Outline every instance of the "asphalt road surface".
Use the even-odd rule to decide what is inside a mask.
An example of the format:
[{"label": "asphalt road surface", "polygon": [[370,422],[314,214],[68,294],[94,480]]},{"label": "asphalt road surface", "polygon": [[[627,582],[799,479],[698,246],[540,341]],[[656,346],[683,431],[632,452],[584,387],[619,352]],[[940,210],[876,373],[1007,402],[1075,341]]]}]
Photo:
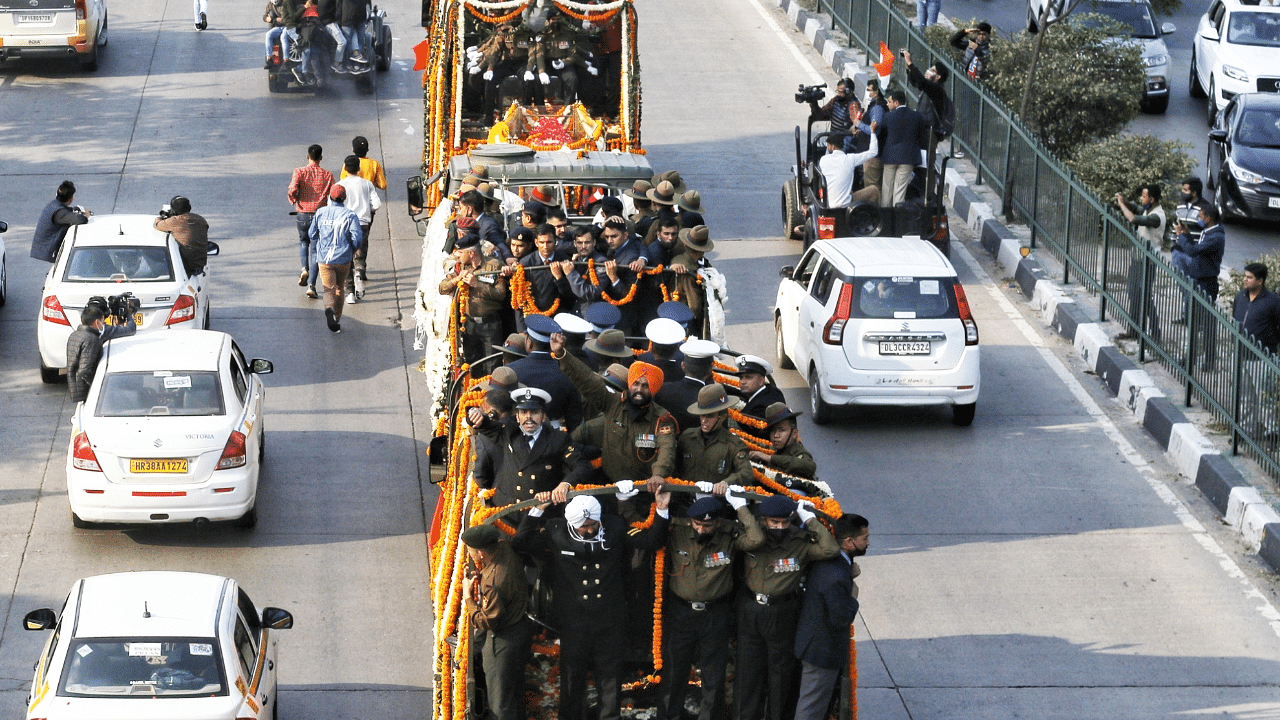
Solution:
[{"label": "asphalt road surface", "polygon": [[[0,120],[10,141],[0,148],[0,185],[9,232],[10,302],[0,313],[0,515],[1,704],[10,717],[20,714],[43,635],[21,631],[21,616],[32,607],[58,607],[73,580],[115,570],[186,569],[237,577],[259,602],[291,609],[298,622],[280,641],[281,718],[427,718],[431,680],[424,513],[435,504],[424,453],[431,429],[410,319],[421,245],[403,210],[403,182],[421,159],[422,100],[410,50],[422,37],[417,6],[389,2],[397,60],[374,96],[269,96],[261,67],[262,29],[258,5],[215,5],[207,32],[194,33],[187,4],[146,0],[111,7],[111,41],[97,75],[62,67],[0,67]],[[972,428],[953,428],[946,410],[867,410],[820,429],[801,418],[802,435],[845,507],[870,517],[874,541],[864,566],[859,636],[860,712],[875,718],[1161,718],[1207,714],[1265,718],[1280,713],[1274,687],[1280,648],[1274,582],[1223,531],[1204,502],[1171,476],[1158,451],[1073,364],[1063,346],[1028,323],[1015,299],[958,247],[956,255],[984,340],[983,392]],[[77,181],[79,202],[98,212],[152,212],[176,192],[189,196],[224,251],[211,262],[214,327],[231,332],[249,355],[274,360],[276,373],[266,378],[268,445],[257,530],[72,530],[63,474],[70,413],[64,387],[40,384],[34,342],[43,265],[25,256],[35,217],[64,177]],[[779,239],[779,190],[792,161],[791,131],[804,115],[791,96],[821,62],[755,0],[648,0],[641,6],[645,144],[656,170],[677,168],[703,196],[717,249],[712,259],[730,277],[730,340],[735,349],[770,356],[776,269],[797,259],[798,244]],[[341,336],[326,332],[319,307],[296,287],[296,235],[284,195],[290,172],[313,141],[326,146],[325,167],[335,170],[355,134],[367,135],[390,180],[388,207],[374,222],[369,295],[345,316]],[[778,375],[793,405],[808,404],[802,377],[790,371]]]}]

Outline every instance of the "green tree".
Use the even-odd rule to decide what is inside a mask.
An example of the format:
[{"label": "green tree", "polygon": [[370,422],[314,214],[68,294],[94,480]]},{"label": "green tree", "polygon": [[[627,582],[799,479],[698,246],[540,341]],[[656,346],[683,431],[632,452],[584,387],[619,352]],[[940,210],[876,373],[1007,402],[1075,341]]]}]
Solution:
[{"label": "green tree", "polygon": [[1162,202],[1168,217],[1172,217],[1182,179],[1190,174],[1197,163],[1184,151],[1192,146],[1178,141],[1164,141],[1149,134],[1137,135],[1126,134],[1112,136],[1088,147],[1088,153],[1080,152],[1066,163],[1105,204],[1112,204],[1117,192],[1136,202],[1141,186],[1157,183],[1161,186]]}]

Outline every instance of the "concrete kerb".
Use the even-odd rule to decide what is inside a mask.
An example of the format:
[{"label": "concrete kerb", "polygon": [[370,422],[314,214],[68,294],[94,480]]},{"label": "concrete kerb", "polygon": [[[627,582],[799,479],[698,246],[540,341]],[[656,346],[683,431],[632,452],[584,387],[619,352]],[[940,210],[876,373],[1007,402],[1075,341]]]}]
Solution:
[{"label": "concrete kerb", "polygon": [[[1215,447],[1155,385],[1149,375],[1116,349],[1105,329],[1090,320],[1087,310],[1073,301],[1032,259],[1021,256],[1024,244],[1017,234],[998,220],[991,204],[983,200],[958,169],[949,166],[944,177],[944,191],[953,208],[1006,273],[1018,280],[1020,288],[1040,314],[1044,322],[1072,344],[1087,373],[1099,374],[1112,392],[1132,411],[1138,423],[1162,445],[1177,472],[1191,479],[1229,524],[1239,530],[1245,544],[1273,569],[1280,572],[1280,515],[1252,488],[1237,468]],[[795,0],[772,0],[804,35],[838,76],[852,78],[861,89],[871,74],[863,69],[867,58],[844,47],[827,29],[829,18],[803,10]]]}]

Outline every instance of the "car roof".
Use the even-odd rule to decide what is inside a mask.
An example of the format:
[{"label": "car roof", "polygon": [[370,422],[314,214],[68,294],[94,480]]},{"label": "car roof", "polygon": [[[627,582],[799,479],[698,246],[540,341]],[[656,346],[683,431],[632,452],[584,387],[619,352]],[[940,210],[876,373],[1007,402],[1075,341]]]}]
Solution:
[{"label": "car roof", "polygon": [[1280,7],[1272,6],[1263,6],[1256,0],[1223,0],[1228,9],[1239,9],[1244,8],[1266,12],[1271,11],[1280,12]]},{"label": "car roof", "polygon": [[219,370],[219,361],[224,345],[229,337],[226,333],[210,330],[199,330],[191,329],[141,333],[131,336],[110,340],[105,351],[109,372],[127,372],[165,370],[214,371]]},{"label": "car roof", "polygon": [[219,610],[228,578],[200,573],[165,571],[146,571],[109,574],[84,578],[81,589],[74,632],[76,637],[212,637],[216,635]]},{"label": "car roof", "polygon": [[1235,99],[1242,106],[1254,108],[1267,108],[1280,109],[1280,93],[1260,92],[1252,92],[1238,94]]},{"label": "car roof", "polygon": [[152,224],[156,215],[127,214],[91,216],[86,224],[73,226],[75,246],[167,246],[167,238],[168,234],[154,229]]},{"label": "car roof", "polygon": [[844,276],[892,276],[897,275],[952,276],[956,274],[952,265],[937,248],[925,240],[914,238],[853,237],[817,241],[813,247],[821,249]]}]

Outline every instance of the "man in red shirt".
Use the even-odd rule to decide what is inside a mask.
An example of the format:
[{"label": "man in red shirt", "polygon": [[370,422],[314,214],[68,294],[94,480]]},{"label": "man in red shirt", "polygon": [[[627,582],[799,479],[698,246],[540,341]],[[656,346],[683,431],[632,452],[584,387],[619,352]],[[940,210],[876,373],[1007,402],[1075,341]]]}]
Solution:
[{"label": "man in red shirt", "polygon": [[296,211],[300,261],[302,267],[298,285],[307,287],[306,296],[313,299],[318,296],[315,286],[318,276],[318,267],[309,236],[310,227],[316,210],[325,205],[334,181],[332,174],[318,165],[322,158],[322,147],[318,144],[311,144],[307,150],[308,161],[306,166],[295,168],[288,189],[288,199],[294,206]]}]

